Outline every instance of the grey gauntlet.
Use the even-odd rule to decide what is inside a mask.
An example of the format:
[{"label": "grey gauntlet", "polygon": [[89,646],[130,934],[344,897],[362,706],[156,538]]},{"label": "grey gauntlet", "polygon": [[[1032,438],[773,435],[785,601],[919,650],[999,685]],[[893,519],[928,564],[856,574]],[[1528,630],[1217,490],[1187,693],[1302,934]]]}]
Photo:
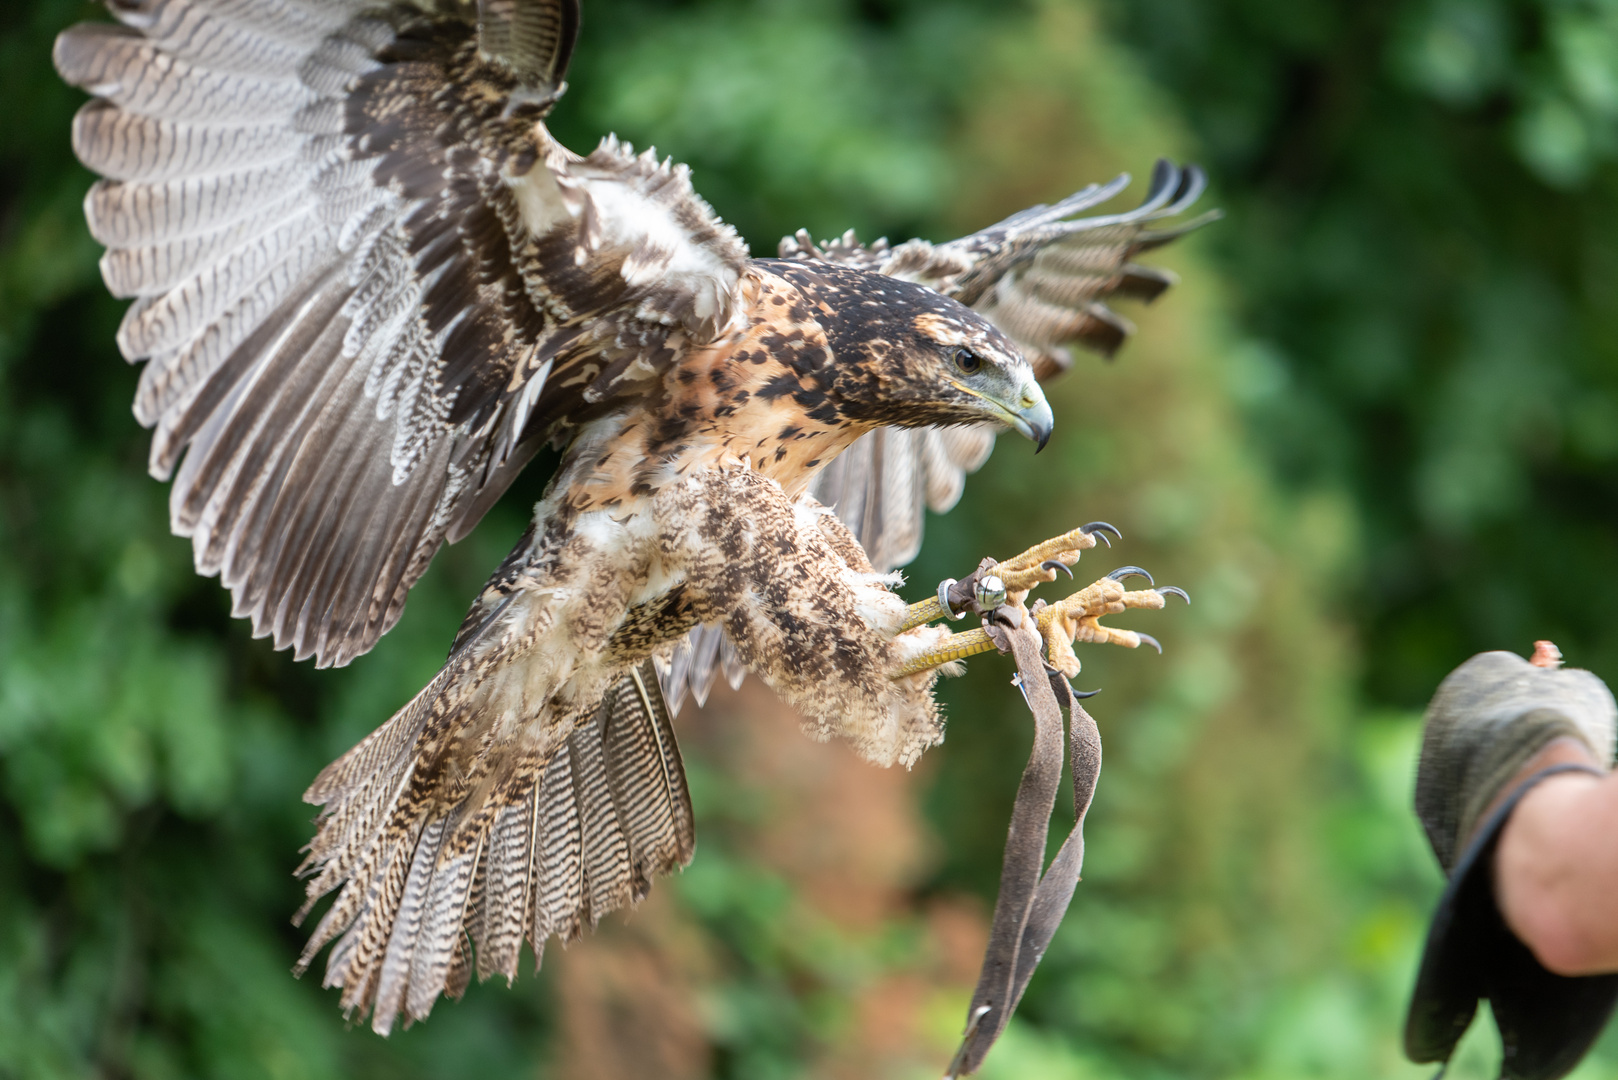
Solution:
[{"label": "grey gauntlet", "polygon": [[1492,652],[1476,655],[1447,676],[1427,709],[1415,801],[1417,813],[1449,882],[1433,919],[1406,1024],[1405,1051],[1416,1062],[1447,1061],[1472,1019],[1479,999],[1489,999],[1505,1048],[1502,1075],[1510,1080],[1555,1080],[1573,1069],[1600,1033],[1618,995],[1618,975],[1567,978],[1547,971],[1505,925],[1493,900],[1492,857],[1504,823],[1523,794],[1545,776],[1569,770],[1598,771],[1585,766],[1561,765],[1520,777],[1528,763],[1558,737],[1578,739],[1604,768],[1613,760],[1615,715],[1614,698],[1603,682],[1590,672],[1536,667],[1513,653]]}]

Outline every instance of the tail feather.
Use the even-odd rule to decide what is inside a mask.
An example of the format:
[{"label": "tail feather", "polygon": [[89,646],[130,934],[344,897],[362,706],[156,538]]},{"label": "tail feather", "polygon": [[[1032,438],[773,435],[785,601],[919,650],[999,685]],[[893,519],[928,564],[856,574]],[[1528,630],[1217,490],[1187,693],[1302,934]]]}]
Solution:
[{"label": "tail feather", "polygon": [[[415,849],[403,891],[392,918],[385,951],[381,959],[372,1023],[373,1029],[384,1036],[390,1031],[394,1019],[404,1006],[412,958],[426,912],[429,894],[449,818],[440,817],[427,824]],[[381,920],[366,919],[372,926]]]},{"label": "tail feather", "polygon": [[[463,915],[454,929],[455,946],[446,978],[446,995],[459,999],[469,979],[474,934],[482,936],[480,932],[486,917],[485,899],[487,895],[490,862],[494,858],[493,843],[492,826],[486,833],[471,884]],[[461,988],[455,989],[458,981]]]},{"label": "tail feather", "polygon": [[455,949],[444,982],[444,994],[455,1000],[462,999],[470,981],[471,970],[470,947],[467,936],[464,932],[457,932],[455,939]]},{"label": "tail feather", "polygon": [[583,844],[586,911],[592,929],[605,913],[635,900],[631,886],[629,851],[608,777],[601,709],[583,727],[583,738],[570,738],[567,749],[571,758],[575,795],[579,808]]},{"label": "tail feather", "polygon": [[649,891],[652,877],[668,866],[687,863],[694,848],[694,832],[688,806],[674,794],[685,789],[685,779],[669,717],[654,683],[635,671],[615,685],[603,702],[604,742],[608,775],[629,851],[633,899],[638,902]]},{"label": "tail feather", "polygon": [[309,794],[327,805],[305,863],[310,902],[340,887],[336,901],[317,926],[297,966],[299,972],[334,938],[323,983],[342,987],[344,1010],[371,1013],[372,1028],[386,1035],[401,1012],[407,1024],[428,1015],[440,992],[459,997],[475,968],[480,979],[499,973],[514,980],[523,940],[531,942],[537,962],[550,935],[570,942],[610,911],[644,899],[654,878],[687,863],[694,848],[694,827],[683,765],[653,668],[648,661],[624,675],[551,756],[491,741],[468,769],[453,775],[423,763],[444,746],[439,719],[425,738],[434,687],[321,774]]},{"label": "tail feather", "polygon": [[555,755],[546,768],[536,810],[537,834],[535,840],[535,893],[532,928],[530,939],[535,948],[537,965],[542,956],[543,944],[552,934],[566,943],[580,937],[584,892],[581,813],[573,785],[572,754],[565,751]]},{"label": "tail feather", "polygon": [[544,762],[534,756],[515,772],[511,789],[501,801],[491,831],[479,885],[474,885],[474,900],[469,905],[468,924],[475,947],[478,977],[483,980],[497,973],[506,975],[508,983],[516,978],[520,949],[531,919],[534,853],[536,795]]},{"label": "tail feather", "polygon": [[306,848],[306,856],[296,872],[301,875],[320,871],[307,887],[308,900],[293,920],[300,923],[313,902],[342,883],[356,878],[355,862],[373,851],[381,823],[398,805],[413,776],[416,762],[415,747],[432,713],[432,705],[448,681],[447,672],[434,679],[405,708],[320,773],[304,795],[305,802],[323,806],[319,831]]},{"label": "tail feather", "polygon": [[360,913],[333,950],[323,982],[326,987],[341,986],[344,991],[341,1002],[344,1013],[351,1016],[358,1010],[362,1015],[374,1000],[383,957],[412,863],[412,856],[424,831],[425,822],[418,819],[399,829],[394,829],[379,843],[374,882],[365,889]]},{"label": "tail feather", "polygon": [[405,707],[322,771],[304,794],[305,802],[321,805],[340,799],[351,801],[357,786],[371,783],[380,775],[387,774],[392,763],[412,760],[409,753],[421,733],[431,712],[422,706],[433,699],[444,687],[446,671],[432,681]]},{"label": "tail feather", "polygon": [[320,897],[341,885],[343,890],[337,902],[322,920],[313,936],[320,944],[311,943],[304,961],[332,936],[325,933],[329,925],[336,927],[336,933],[359,911],[359,907],[352,907],[345,918],[338,913],[351,905],[361,904],[377,872],[385,865],[399,839],[377,825],[384,813],[396,809],[415,775],[413,762],[393,786],[393,797],[388,800],[377,799],[350,805],[348,813],[334,814],[321,822],[321,830],[297,872],[301,875],[319,869],[319,873],[306,886],[306,900],[293,917],[294,924],[300,924]]},{"label": "tail feather", "polygon": [[447,842],[435,869],[418,940],[412,950],[405,1007],[407,1022],[428,1016],[441,990],[446,989],[453,956],[461,942],[476,871],[484,853],[491,812],[480,811],[473,820],[458,828],[452,824],[448,829],[456,834],[453,844]]},{"label": "tail feather", "polygon": [[[372,890],[377,870],[386,866],[386,857],[392,849],[383,843],[384,838],[379,834],[369,845],[361,860],[361,868],[344,883],[336,900],[317,925],[294,968],[294,974],[302,976],[320,949],[344,932],[362,911],[375,905]],[[324,883],[327,875],[323,874],[310,884],[308,896],[293,918],[294,925],[300,925],[307,914],[324,893],[314,891]],[[328,961],[328,973],[338,970],[340,957],[348,953],[355,941],[346,938]],[[327,976],[326,985],[341,985],[343,980]]]}]

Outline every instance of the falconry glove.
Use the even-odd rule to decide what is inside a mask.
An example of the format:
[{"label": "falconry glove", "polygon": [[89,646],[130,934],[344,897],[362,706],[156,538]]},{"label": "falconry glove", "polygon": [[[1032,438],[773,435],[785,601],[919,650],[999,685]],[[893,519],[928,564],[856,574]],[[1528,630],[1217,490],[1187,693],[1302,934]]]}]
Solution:
[{"label": "falconry glove", "polygon": [[[1489,999],[1503,1043],[1502,1076],[1514,1080],[1556,1080],[1576,1066],[1602,1029],[1618,995],[1618,975],[1567,977],[1549,973],[1505,924],[1493,899],[1492,856],[1506,821],[1522,796],[1545,777],[1567,771],[1604,772],[1614,753],[1615,705],[1608,687],[1590,672],[1537,666],[1510,652],[1488,652],[1472,657],[1444,679],[1427,710],[1415,797],[1416,812],[1449,883],[1434,915],[1406,1023],[1406,1054],[1415,1062],[1448,1061],[1482,999]],[[1521,776],[1531,761],[1553,741],[1575,739],[1601,767],[1562,764]]]}]

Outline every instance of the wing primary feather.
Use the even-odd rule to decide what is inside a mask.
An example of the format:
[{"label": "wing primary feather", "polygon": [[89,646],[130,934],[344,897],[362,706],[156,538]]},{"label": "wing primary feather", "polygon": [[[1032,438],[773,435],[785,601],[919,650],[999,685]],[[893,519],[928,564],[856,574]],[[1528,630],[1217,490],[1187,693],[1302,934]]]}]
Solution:
[{"label": "wing primary feather", "polygon": [[[914,239],[891,249],[885,240],[862,246],[852,234],[817,245],[805,230],[781,241],[781,257],[796,260],[823,260],[884,273],[927,284],[980,312],[1020,345],[1042,380],[1071,367],[1071,343],[1111,357],[1135,329],[1104,302],[1115,297],[1152,301],[1177,280],[1171,273],[1132,263],[1132,258],[1216,219],[1217,210],[1173,225],[1165,222],[1186,212],[1206,192],[1207,176],[1199,167],[1158,160],[1148,180],[1146,196],[1138,206],[1118,213],[1080,216],[1122,194],[1131,182],[1128,173],[1082,189],[1050,205],[1031,206],[971,235],[937,245]],[[967,474],[979,468],[993,444],[993,433],[976,432],[957,441],[950,432],[883,429],[862,436],[811,480],[808,494],[833,511],[859,542],[875,569],[885,571],[904,564],[918,552],[925,507],[943,513],[958,500]],[[677,709],[686,691],[699,692],[704,637],[695,634],[674,650],[663,684],[671,707]]]}]

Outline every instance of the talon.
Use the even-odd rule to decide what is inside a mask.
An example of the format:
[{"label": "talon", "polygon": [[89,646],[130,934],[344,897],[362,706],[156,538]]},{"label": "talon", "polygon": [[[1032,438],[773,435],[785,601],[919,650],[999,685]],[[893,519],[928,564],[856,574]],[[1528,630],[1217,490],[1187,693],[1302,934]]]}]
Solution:
[{"label": "talon", "polygon": [[1088,535],[1096,535],[1110,547],[1111,541],[1106,534],[1110,533],[1114,537],[1122,540],[1121,532],[1117,528],[1106,522],[1099,521],[1089,523],[1081,528],[1082,532]]},{"label": "talon", "polygon": [[1072,687],[1071,683],[1061,671],[1046,663],[1046,673],[1052,684],[1053,691],[1057,689],[1058,680],[1065,684],[1075,699],[1084,700],[1095,696],[1102,692],[1100,688],[1089,691],[1079,691]]},{"label": "talon", "polygon": [[1136,634],[1142,644],[1147,644],[1151,646],[1161,655],[1163,651],[1161,644],[1155,638],[1148,634],[1141,632],[1136,632]]},{"label": "talon", "polygon": [[1015,557],[998,563],[997,570],[1012,594],[1025,593],[1041,583],[1055,580],[1057,569],[1072,573],[1066,569],[1079,559],[1081,552],[1094,547],[1096,543],[1095,535],[1087,530],[1106,523],[1092,523],[1047,540],[1028,549]]},{"label": "talon", "polygon": [[1117,569],[1107,575],[1107,578],[1116,582],[1120,582],[1135,576],[1143,577],[1150,583],[1154,584],[1152,577],[1146,570],[1135,566],[1126,566]]},{"label": "talon", "polygon": [[1154,591],[1166,597],[1170,594],[1180,596],[1187,604],[1191,603],[1188,593],[1180,587],[1172,586],[1165,586],[1163,587],[1156,587]]}]

